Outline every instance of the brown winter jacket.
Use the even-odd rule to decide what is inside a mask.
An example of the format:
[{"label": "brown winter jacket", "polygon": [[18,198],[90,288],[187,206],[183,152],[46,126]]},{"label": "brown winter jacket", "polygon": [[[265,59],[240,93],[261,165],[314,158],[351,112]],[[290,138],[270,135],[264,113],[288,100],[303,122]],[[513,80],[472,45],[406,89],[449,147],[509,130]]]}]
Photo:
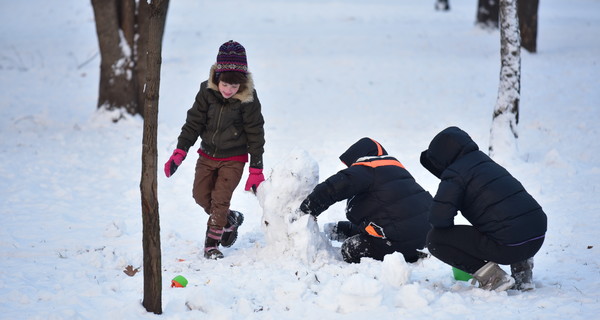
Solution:
[{"label": "brown winter jacket", "polygon": [[248,73],[248,82],[246,88],[228,99],[224,99],[217,87],[212,81],[215,65],[211,67],[209,80],[203,82],[192,106],[188,111],[186,121],[178,138],[177,148],[187,151],[193,146],[199,137],[201,138],[201,150],[211,157],[222,158],[250,154],[250,167],[263,169],[262,157],[264,152],[264,121],[261,111],[261,105],[257,95],[251,75]]}]

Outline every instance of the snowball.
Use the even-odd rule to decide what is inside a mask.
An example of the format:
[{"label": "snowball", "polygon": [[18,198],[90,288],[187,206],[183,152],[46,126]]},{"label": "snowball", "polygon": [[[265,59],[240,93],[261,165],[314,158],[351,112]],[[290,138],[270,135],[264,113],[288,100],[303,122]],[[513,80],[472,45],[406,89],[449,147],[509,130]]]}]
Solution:
[{"label": "snowball", "polygon": [[384,282],[394,287],[400,287],[408,282],[411,272],[409,267],[405,260],[403,255],[398,252],[394,252],[396,253],[386,255],[382,263],[382,278]]}]

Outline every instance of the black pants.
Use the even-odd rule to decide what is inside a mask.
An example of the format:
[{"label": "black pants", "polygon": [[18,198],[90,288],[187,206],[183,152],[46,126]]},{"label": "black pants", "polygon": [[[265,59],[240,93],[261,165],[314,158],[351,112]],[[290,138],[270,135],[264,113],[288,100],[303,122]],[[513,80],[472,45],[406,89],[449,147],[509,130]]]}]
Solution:
[{"label": "black pants", "polygon": [[508,246],[499,244],[480,232],[475,227],[464,225],[456,225],[452,227],[441,229],[434,228],[428,233],[427,240],[427,246],[430,253],[437,258],[448,264],[471,274],[474,273],[490,261],[501,264],[507,265],[522,261],[532,257],[537,253],[543,244],[544,238],[535,240],[516,246]]},{"label": "black pants", "polygon": [[412,263],[417,261],[419,257],[417,250],[412,247],[408,247],[402,243],[374,237],[360,232],[359,227],[348,221],[340,221],[337,225],[337,232],[348,237],[343,243],[341,249],[342,255],[345,261],[351,263],[359,263],[362,257],[367,257],[382,261],[385,255],[397,252],[402,253],[406,262]]}]

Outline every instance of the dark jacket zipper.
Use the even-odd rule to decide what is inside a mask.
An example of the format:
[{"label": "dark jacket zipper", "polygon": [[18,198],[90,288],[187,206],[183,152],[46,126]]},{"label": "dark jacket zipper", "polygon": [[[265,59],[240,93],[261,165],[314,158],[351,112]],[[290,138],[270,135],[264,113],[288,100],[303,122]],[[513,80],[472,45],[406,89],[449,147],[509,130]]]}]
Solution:
[{"label": "dark jacket zipper", "polygon": [[219,132],[223,109],[224,109],[224,105],[221,105],[220,107],[219,114],[215,131],[212,138],[212,142],[215,147],[215,149],[212,156],[215,157],[216,157],[217,152],[218,148],[216,143],[215,142],[215,138],[218,132]]}]

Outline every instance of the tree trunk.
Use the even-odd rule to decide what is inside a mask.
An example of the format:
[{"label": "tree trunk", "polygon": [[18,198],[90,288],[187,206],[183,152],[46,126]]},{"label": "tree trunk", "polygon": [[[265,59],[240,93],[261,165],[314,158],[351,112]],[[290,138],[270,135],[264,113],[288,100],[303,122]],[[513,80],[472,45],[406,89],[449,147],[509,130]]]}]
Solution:
[{"label": "tree trunk", "polygon": [[144,98],[143,88],[146,78],[146,58],[148,35],[148,24],[149,6],[147,1],[125,0],[91,0],[94,12],[101,59],[99,93],[97,108],[106,110],[115,111],[114,121],[118,121],[124,113],[143,116]]},{"label": "tree trunk", "polygon": [[150,13],[148,26],[147,57],[147,72],[145,96],[142,156],[142,172],[140,185],[143,223],[143,252],[144,294],[143,305],[147,311],[157,314],[162,314],[162,295],[160,224],[157,195],[157,143],[158,105],[160,82],[161,54],[162,39],[169,0],[154,0],[149,6]]},{"label": "tree trunk", "polygon": [[[520,29],[521,41],[521,46],[529,52],[534,53],[537,51],[537,36],[539,0],[517,0],[517,8]],[[484,28],[497,28],[499,21],[499,6],[500,0],[479,0],[478,2],[477,17],[476,24]]]},{"label": "tree trunk", "polygon": [[[149,42],[149,28],[148,28],[150,13],[150,7],[147,1],[139,1],[137,20],[138,26],[144,26],[138,28],[136,44],[134,48],[134,52],[136,59],[136,63],[134,71],[135,79],[136,83],[140,84],[136,93],[136,99],[140,102],[138,112],[143,116],[144,112],[143,109],[145,102],[144,83],[146,83],[147,73],[146,75],[147,65],[147,54]],[[164,24],[162,27],[161,34],[164,30]],[[162,36],[161,38],[161,44],[162,42]]]},{"label": "tree trunk", "polygon": [[521,46],[529,52],[533,53],[537,52],[537,37],[538,15],[539,0],[518,0],[518,13],[521,36]]},{"label": "tree trunk", "polygon": [[450,10],[449,0],[436,0],[435,7],[436,11],[437,10],[447,11]]},{"label": "tree trunk", "polygon": [[478,0],[478,6],[477,11],[476,24],[484,28],[491,28],[495,29],[498,28],[499,10],[499,0]]},{"label": "tree trunk", "polygon": [[[120,26],[130,26],[129,28],[133,29],[134,21],[120,19],[123,17],[130,17],[130,15],[123,13],[123,7],[119,1],[98,0],[92,0],[96,24],[96,28],[98,39],[101,58],[100,73],[99,95],[97,106],[98,109],[115,110],[122,108],[133,115],[138,103],[133,98],[136,88],[135,84],[131,80],[131,75],[133,71],[134,62],[132,59],[132,53],[130,45],[125,40],[124,34]],[[116,116],[114,120],[117,121],[121,117]]]},{"label": "tree trunk", "polygon": [[494,110],[490,139],[489,152],[490,156],[497,154],[511,157],[516,155],[516,144],[518,136],[517,127],[519,116],[520,86],[520,71],[521,67],[520,48],[520,39],[516,0],[500,0],[500,7],[501,62],[500,77],[498,96]]}]

